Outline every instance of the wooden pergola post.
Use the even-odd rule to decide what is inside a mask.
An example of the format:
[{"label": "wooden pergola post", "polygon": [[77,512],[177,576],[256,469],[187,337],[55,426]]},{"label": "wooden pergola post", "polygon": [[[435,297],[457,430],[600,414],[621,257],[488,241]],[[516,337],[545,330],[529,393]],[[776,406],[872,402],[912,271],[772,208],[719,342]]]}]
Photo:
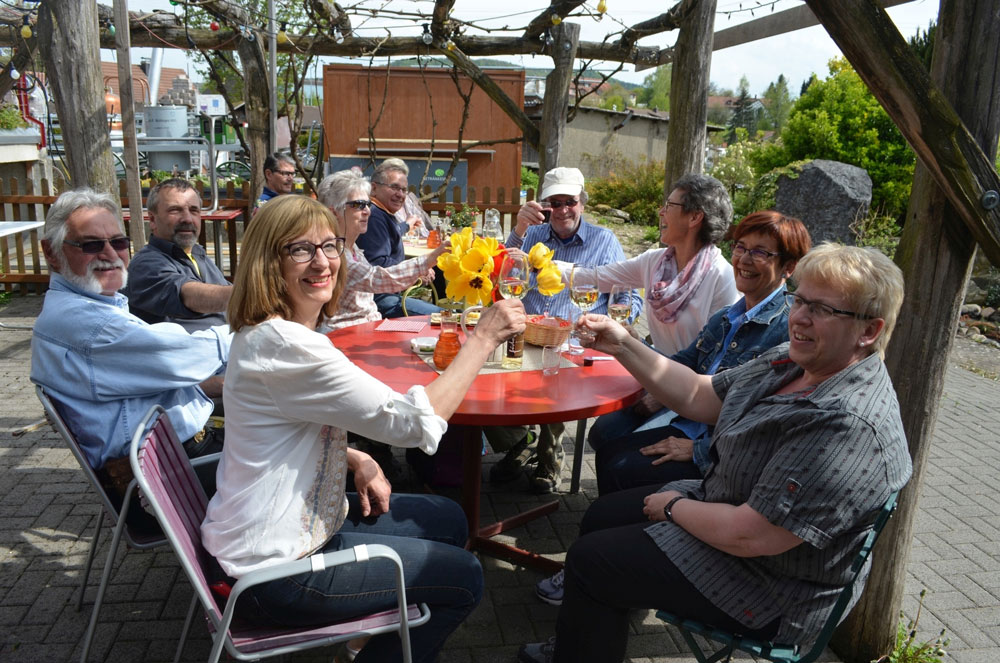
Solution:
[{"label": "wooden pergola post", "polygon": [[551,46],[554,69],[547,77],[543,105],[543,115],[541,125],[539,157],[539,176],[543,177],[547,171],[560,165],[560,147],[564,135],[569,101],[569,87],[573,77],[573,67],[579,42],[580,25],[564,22],[550,28],[554,42]]},{"label": "wooden pergola post", "polygon": [[134,253],[145,246],[146,238],[141,186],[139,174],[135,114],[135,104],[130,52],[130,32],[127,0],[114,0],[115,24],[122,26],[116,30],[116,50],[117,54],[122,122],[123,146],[123,158],[125,165],[130,214],[129,234],[132,241],[132,248]]}]

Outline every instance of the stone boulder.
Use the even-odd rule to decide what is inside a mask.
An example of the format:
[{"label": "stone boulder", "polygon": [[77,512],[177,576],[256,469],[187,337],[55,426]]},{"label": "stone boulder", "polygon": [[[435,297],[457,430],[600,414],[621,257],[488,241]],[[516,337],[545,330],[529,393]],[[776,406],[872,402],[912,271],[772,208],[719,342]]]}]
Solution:
[{"label": "stone boulder", "polygon": [[855,220],[867,215],[871,203],[872,189],[871,179],[865,170],[845,163],[818,159],[805,164],[795,179],[784,175],[778,179],[774,208],[782,213],[801,219],[809,231],[814,245],[824,241],[836,241],[846,244],[855,244],[855,239],[851,227]]}]

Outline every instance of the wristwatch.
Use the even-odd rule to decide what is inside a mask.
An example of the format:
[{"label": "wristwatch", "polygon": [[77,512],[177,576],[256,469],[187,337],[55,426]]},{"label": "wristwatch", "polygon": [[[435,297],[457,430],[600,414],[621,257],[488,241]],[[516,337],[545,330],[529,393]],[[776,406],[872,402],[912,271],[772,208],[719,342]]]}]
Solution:
[{"label": "wristwatch", "polygon": [[671,499],[664,507],[663,511],[665,517],[668,522],[674,522],[672,516],[671,512],[674,505],[680,500],[686,497],[682,495],[678,495]]}]

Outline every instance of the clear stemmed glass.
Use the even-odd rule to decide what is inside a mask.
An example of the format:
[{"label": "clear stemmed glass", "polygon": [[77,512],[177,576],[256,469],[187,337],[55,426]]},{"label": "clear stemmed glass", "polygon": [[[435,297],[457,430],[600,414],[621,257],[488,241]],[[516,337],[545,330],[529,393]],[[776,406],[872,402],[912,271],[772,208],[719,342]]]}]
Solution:
[{"label": "clear stemmed glass", "polygon": [[614,284],[609,297],[608,310],[608,316],[620,324],[626,324],[631,313],[631,291],[629,287],[621,284]]},{"label": "clear stemmed glass", "polygon": [[[591,266],[574,264],[570,278],[570,294],[572,302],[584,313],[588,312],[596,306],[598,298],[598,291],[596,275],[596,270]],[[583,340],[593,341],[594,335],[588,330],[573,329],[568,351],[572,354],[581,354],[584,350],[578,341]],[[573,339],[577,339],[577,343],[572,343]]]},{"label": "clear stemmed glass", "polygon": [[[501,295],[506,299],[516,298],[521,300],[528,292],[530,272],[528,259],[524,253],[516,256],[506,255],[503,260],[498,278],[498,287]],[[519,369],[522,365],[524,336],[522,332],[510,338],[506,344],[506,350],[501,364],[504,369]]]}]

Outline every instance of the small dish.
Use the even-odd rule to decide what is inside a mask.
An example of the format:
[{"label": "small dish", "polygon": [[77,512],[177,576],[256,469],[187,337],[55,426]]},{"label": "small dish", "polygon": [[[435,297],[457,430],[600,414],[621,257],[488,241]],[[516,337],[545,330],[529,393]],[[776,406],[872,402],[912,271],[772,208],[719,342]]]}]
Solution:
[{"label": "small dish", "polygon": [[437,337],[418,337],[410,340],[411,350],[417,354],[429,354],[433,353],[437,342]]}]

